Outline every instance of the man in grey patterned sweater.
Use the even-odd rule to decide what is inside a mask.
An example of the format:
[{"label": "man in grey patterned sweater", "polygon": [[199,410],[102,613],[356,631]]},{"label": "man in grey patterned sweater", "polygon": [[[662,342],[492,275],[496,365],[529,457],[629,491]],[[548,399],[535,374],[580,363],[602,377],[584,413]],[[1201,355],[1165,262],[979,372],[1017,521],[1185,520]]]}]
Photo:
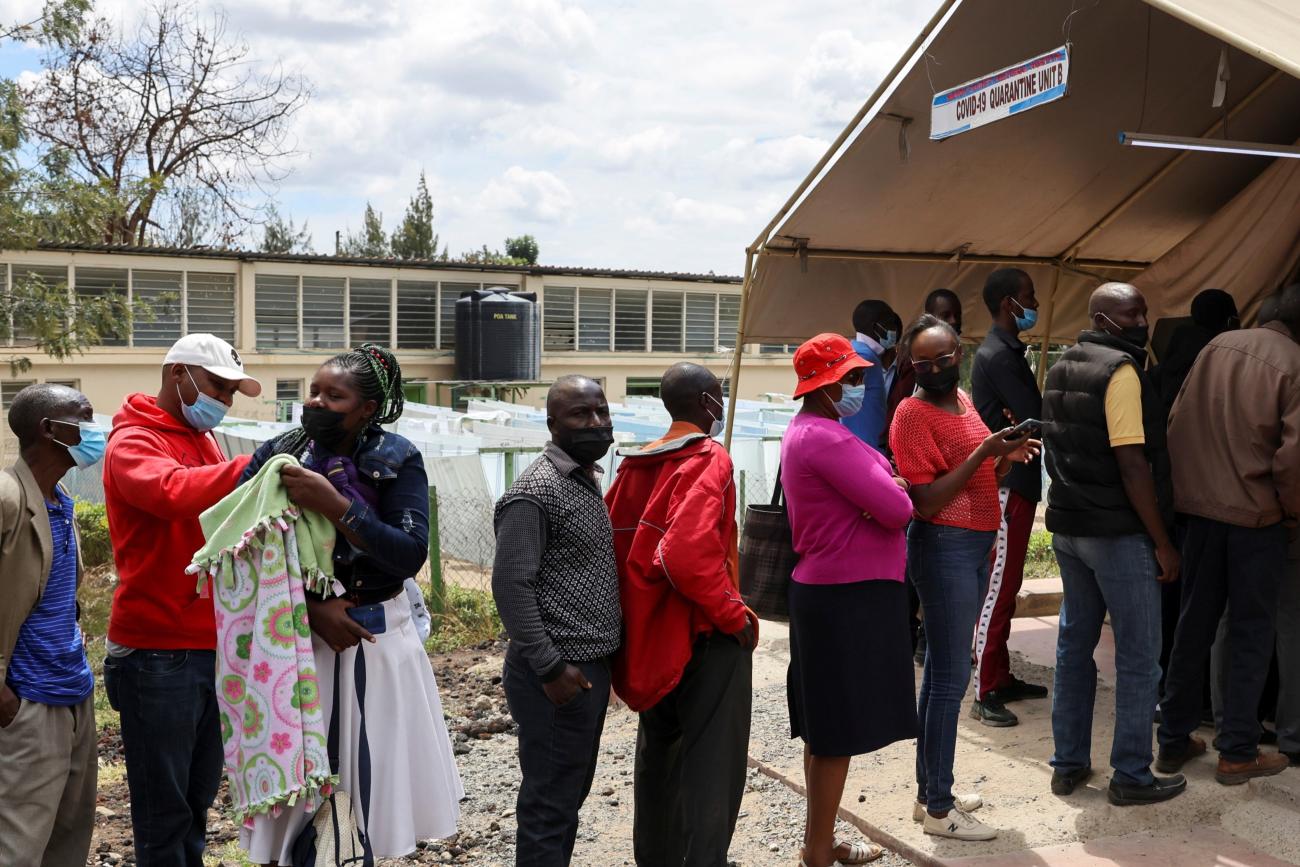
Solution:
[{"label": "man in grey patterned sweater", "polygon": [[516,866],[545,867],[570,864],[578,823],[578,812],[592,785],[610,688],[609,658],[620,644],[621,616],[611,523],[597,482],[598,462],[614,442],[608,406],[599,384],[584,376],[566,376],[556,381],[547,395],[548,426],[552,437],[541,457],[526,469],[496,505],[497,547],[492,582],[497,608],[510,639],[502,681],[511,713],[518,725],[522,780],[516,806]]}]

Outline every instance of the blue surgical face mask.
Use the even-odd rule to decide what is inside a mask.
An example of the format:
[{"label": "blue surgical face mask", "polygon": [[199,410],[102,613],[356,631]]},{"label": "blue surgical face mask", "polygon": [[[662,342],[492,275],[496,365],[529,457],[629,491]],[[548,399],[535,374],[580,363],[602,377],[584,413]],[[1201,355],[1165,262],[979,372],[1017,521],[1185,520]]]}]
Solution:
[{"label": "blue surgical face mask", "polygon": [[102,427],[93,422],[83,421],[76,423],[68,422],[55,419],[47,419],[54,423],[78,427],[80,431],[80,442],[75,445],[69,445],[57,439],[53,441],[67,448],[77,467],[83,469],[90,467],[102,459],[106,449],[106,434]]},{"label": "blue surgical face mask", "polygon": [[[898,330],[893,330],[883,329],[878,323],[876,326],[877,336],[877,340],[883,351],[887,351],[896,346],[898,339]],[[883,330],[883,335],[879,334]]]},{"label": "blue surgical face mask", "polygon": [[1017,328],[1021,331],[1031,330],[1037,322],[1039,312],[1035,309],[1028,309],[1024,307],[1014,298],[1010,299],[1021,311],[1021,315],[1015,318]]},{"label": "blue surgical face mask", "polygon": [[851,385],[841,383],[842,396],[840,400],[833,402],[834,409],[842,419],[856,415],[862,408],[865,396],[865,384]]},{"label": "blue surgical face mask", "polygon": [[725,408],[723,404],[719,402],[710,395],[706,393],[705,395],[712,403],[716,404],[719,410],[719,414],[713,418],[708,434],[710,438],[715,438],[719,436],[724,432],[725,426]]},{"label": "blue surgical face mask", "polygon": [[186,422],[197,431],[206,432],[216,428],[223,420],[229,409],[226,404],[202,392],[199,388],[188,368],[185,369],[195,387],[197,398],[194,404],[186,404],[177,385],[178,395],[181,399],[181,409]]}]

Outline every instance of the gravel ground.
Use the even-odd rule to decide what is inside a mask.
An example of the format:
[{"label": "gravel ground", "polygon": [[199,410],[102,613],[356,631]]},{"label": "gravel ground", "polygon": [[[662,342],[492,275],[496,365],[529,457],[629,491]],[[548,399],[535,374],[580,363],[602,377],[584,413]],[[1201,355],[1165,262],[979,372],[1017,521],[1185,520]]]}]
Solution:
[{"label": "gravel ground", "polygon": [[[432,658],[466,791],[458,837],[447,841],[422,841],[417,852],[406,858],[381,862],[381,867],[416,864],[461,863],[510,866],[514,861],[514,805],[518,784],[517,741],[499,682],[504,645],[493,643]],[[632,775],[637,716],[621,704],[610,708],[602,744],[602,756],[591,795],[584,806],[574,858],[574,865],[632,865]],[[741,867],[797,864],[805,809],[804,799],[779,782],[751,769],[730,856]],[[102,734],[100,806],[89,865],[133,865],[128,800],[117,732],[109,730]],[[783,691],[763,690],[756,693],[753,738],[788,740]],[[245,865],[236,845],[237,828],[215,811],[209,820],[209,848],[205,864]],[[836,831],[842,839],[860,839],[857,830],[841,821]],[[910,862],[889,852],[876,865],[899,867]]]}]

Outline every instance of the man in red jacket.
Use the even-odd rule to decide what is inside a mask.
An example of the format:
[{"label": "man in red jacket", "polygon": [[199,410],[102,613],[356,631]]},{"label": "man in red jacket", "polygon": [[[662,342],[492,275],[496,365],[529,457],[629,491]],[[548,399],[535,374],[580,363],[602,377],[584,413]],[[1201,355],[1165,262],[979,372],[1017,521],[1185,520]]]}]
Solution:
[{"label": "man in red jacket", "polygon": [[258,382],[246,374],[236,350],[212,334],[190,334],[176,343],[165,357],[158,396],[130,394],[114,419],[103,470],[106,505],[118,577],[109,624],[105,684],[110,703],[120,714],[129,790],[137,867],[202,864],[207,812],[217,793],[223,764],[222,727],[243,722],[220,719],[215,691],[215,622],[211,597],[196,592],[196,578],[184,571],[205,540],[197,516],[235,489],[249,457],[226,460],[210,431],[222,420],[236,392],[255,397],[262,391]]},{"label": "man in red jacket", "polygon": [[752,652],[757,642],[757,619],[738,593],[736,503],[730,456],[712,437],[722,432],[723,404],[720,383],[708,369],[682,362],[667,370],[661,381],[661,397],[674,421],[665,437],[637,452],[625,455],[606,499],[612,521],[624,620],[624,644],[614,659],[613,682],[617,694],[640,715],[635,771],[634,852],[638,866],[724,865],[744,791],[750,721]]}]

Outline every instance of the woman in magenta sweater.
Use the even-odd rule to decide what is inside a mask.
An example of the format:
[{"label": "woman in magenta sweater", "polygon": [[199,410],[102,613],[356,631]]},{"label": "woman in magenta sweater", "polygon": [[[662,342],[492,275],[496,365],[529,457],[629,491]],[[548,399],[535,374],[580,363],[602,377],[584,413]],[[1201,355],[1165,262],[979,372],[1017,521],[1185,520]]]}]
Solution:
[{"label": "woman in magenta sweater", "polygon": [[851,757],[916,736],[914,681],[907,624],[907,597],[903,579],[906,554],[904,531],[913,510],[905,481],[893,475],[889,462],[839,422],[857,412],[863,402],[863,369],[869,366],[842,336],[822,333],[803,344],[793,357],[798,384],[794,394],[804,402],[783,439],[781,474],[795,549],[800,556],[789,590],[791,657],[787,687],[792,736],[804,739],[808,806],[802,863],[807,867],[864,863],[883,854],[876,845],[835,841],[834,824]]}]

